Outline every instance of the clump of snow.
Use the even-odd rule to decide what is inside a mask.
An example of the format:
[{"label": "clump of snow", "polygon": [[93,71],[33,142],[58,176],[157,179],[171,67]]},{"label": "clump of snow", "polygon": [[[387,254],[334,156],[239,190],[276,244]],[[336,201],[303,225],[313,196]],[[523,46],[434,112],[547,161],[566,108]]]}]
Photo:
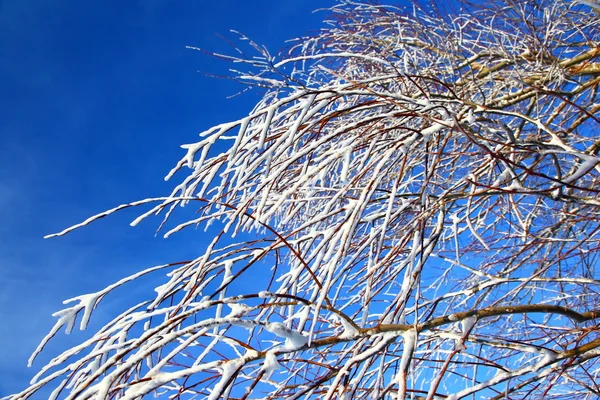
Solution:
[{"label": "clump of snow", "polygon": [[467,318],[466,318],[461,321],[461,324],[463,335],[465,335],[471,331],[477,321],[477,316],[471,316]]},{"label": "clump of snow", "polygon": [[476,120],[476,118],[474,114],[473,109],[469,109],[466,120],[469,124],[473,124]]},{"label": "clump of snow", "polygon": [[450,219],[452,222],[452,223],[456,225],[457,224],[461,221],[461,219],[458,215],[458,213],[454,213],[450,215]]},{"label": "clump of snow", "polygon": [[225,387],[234,374],[243,364],[238,358],[234,360],[228,361],[222,364],[220,368],[222,372],[220,381],[216,384],[208,398],[210,400],[216,400],[221,397],[222,392],[224,391]]},{"label": "clump of snow", "polygon": [[281,323],[268,323],[265,327],[268,331],[278,336],[286,339],[284,345],[279,349],[285,351],[295,351],[300,349],[305,346],[308,342],[308,338],[303,335],[299,332],[293,330],[287,327]]},{"label": "clump of snow", "polygon": [[404,343],[402,355],[397,375],[396,374],[395,380],[397,381],[398,389],[398,398],[404,398],[406,394],[406,377],[409,365],[412,359],[415,350],[417,345],[417,337],[418,335],[416,329],[410,329],[402,333]]},{"label": "clump of snow", "polygon": [[343,332],[338,336],[342,339],[352,339],[358,336],[359,336],[360,333],[349,321],[342,317],[339,318],[341,324],[343,328]]},{"label": "clump of snow", "polygon": [[[562,180],[563,183],[572,183],[590,172],[600,161],[599,157],[587,156],[586,154],[585,160],[578,168],[574,173],[567,177]],[[579,156],[584,158],[581,155]]]},{"label": "clump of snow", "polygon": [[457,339],[455,342],[455,346],[454,348],[455,350],[460,352],[467,349],[464,341],[463,339]]},{"label": "clump of snow", "polygon": [[227,317],[239,317],[246,314],[247,313],[251,310],[251,308],[244,304],[234,303],[227,303],[231,310]]},{"label": "clump of snow", "polygon": [[268,380],[275,371],[280,368],[280,364],[279,364],[276,356],[274,351],[268,351],[265,356],[264,363],[263,361],[262,371],[264,371],[264,378]]},{"label": "clump of snow", "polygon": [[404,341],[404,345],[402,357],[399,369],[402,371],[406,371],[408,367],[408,364],[412,358],[412,354],[413,354],[416,348],[417,342],[417,331],[414,329],[410,329],[405,331],[402,335]]},{"label": "clump of snow", "polygon": [[539,359],[533,367],[532,367],[534,371],[538,371],[542,368],[546,366],[556,360],[556,353],[550,350],[546,349],[540,349],[539,353],[541,357]]}]

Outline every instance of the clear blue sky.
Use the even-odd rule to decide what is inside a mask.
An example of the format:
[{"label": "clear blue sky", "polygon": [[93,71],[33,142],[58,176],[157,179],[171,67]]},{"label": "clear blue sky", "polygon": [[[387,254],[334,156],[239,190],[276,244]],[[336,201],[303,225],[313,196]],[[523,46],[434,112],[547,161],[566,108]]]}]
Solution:
[{"label": "clear blue sky", "polygon": [[[183,154],[178,145],[195,141],[198,132],[217,123],[243,116],[258,98],[258,93],[249,93],[231,100],[225,99],[241,88],[232,82],[208,78],[197,71],[224,73],[230,65],[185,48],[186,44],[220,52],[230,51],[216,33],[233,38],[229,31],[234,28],[275,51],[285,46],[284,40],[317,30],[326,13],[311,14],[312,10],[332,4],[331,0],[264,0],[260,1],[140,0],[135,1],[7,0],[0,1],[0,164],[0,378],[0,397],[23,388],[44,361],[88,335],[76,333],[66,337],[61,333],[31,370],[26,368],[26,359],[55,321],[50,314],[61,308],[63,299],[96,290],[144,267],[188,258],[201,252],[207,239],[202,231],[185,233],[166,240],[153,235],[159,220],[150,220],[133,229],[127,224],[138,213],[124,212],[62,238],[46,240],[41,238],[115,205],[147,197],[166,195],[172,186],[162,178]],[[108,298],[95,315],[100,322],[122,309],[117,297]],[[147,288],[119,293],[127,305]]]}]

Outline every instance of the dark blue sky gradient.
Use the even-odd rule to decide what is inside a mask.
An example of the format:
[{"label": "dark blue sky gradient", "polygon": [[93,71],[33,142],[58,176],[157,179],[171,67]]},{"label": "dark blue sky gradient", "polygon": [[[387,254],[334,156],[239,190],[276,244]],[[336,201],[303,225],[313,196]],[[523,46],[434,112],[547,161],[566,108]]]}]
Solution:
[{"label": "dark blue sky gradient", "polygon": [[[232,52],[218,34],[234,39],[229,29],[239,30],[259,43],[267,45],[273,52],[285,47],[285,40],[318,30],[326,13],[310,13],[314,9],[332,4],[330,0],[226,1],[176,0],[103,1],[37,0],[0,0],[0,105],[2,120],[0,127],[0,368],[0,397],[23,388],[42,363],[88,335],[75,332],[69,337],[61,332],[30,370],[26,368],[26,359],[54,322],[51,313],[60,309],[62,300],[99,289],[141,268],[197,256],[204,248],[209,234],[191,230],[166,240],[153,234],[160,220],[154,218],[133,229],[127,224],[142,210],[120,213],[62,238],[46,240],[41,238],[115,205],[148,197],[167,195],[174,184],[162,179],[183,154],[178,145],[195,141],[198,133],[212,125],[244,116],[261,95],[253,91],[229,100],[225,98],[243,88],[234,82],[206,77],[200,71],[226,75],[229,64],[185,48],[187,44],[216,52]],[[127,305],[151,295],[152,280],[146,287],[122,291],[107,299],[92,318],[91,330]]]}]

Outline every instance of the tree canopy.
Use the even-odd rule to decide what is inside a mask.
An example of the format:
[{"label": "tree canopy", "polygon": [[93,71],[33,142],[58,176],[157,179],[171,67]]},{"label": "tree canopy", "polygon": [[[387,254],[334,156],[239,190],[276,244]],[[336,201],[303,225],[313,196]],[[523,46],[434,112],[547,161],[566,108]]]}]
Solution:
[{"label": "tree canopy", "polygon": [[56,399],[137,399],[154,392],[161,398],[297,399],[301,398],[382,399],[540,398],[587,399],[600,397],[599,279],[600,233],[600,95],[600,19],[588,3],[559,0],[465,2],[445,9],[427,3],[406,8],[347,0],[331,8],[325,28],[313,36],[299,39],[279,57],[249,40],[255,55],[220,56],[235,62],[234,78],[266,93],[247,116],[203,131],[198,142],[182,146],[186,153],[166,178],[179,180],[171,194],[118,206],[55,235],[62,235],[126,207],[149,206],[132,224],[156,214],[164,215],[160,228],[166,237],[183,229],[219,224],[221,231],[195,260],[148,268],[98,292],[72,298],[30,361],[61,328],[71,329],[77,321],[84,330],[94,309],[111,290],[146,274],[167,270],[167,279],[144,303],[133,305],[81,344],[63,353],[44,366],[30,387],[8,399],[27,399],[43,386],[54,385]]}]

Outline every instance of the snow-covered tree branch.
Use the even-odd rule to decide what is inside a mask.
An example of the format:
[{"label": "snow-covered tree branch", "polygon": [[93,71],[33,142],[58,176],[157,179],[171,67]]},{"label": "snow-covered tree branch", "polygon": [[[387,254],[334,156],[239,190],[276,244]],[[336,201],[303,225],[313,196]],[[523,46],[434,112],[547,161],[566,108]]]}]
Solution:
[{"label": "snow-covered tree branch", "polygon": [[160,229],[165,237],[192,227],[217,224],[223,229],[195,260],[146,269],[99,292],[72,298],[30,361],[61,328],[72,329],[78,318],[84,330],[93,311],[116,286],[131,285],[142,275],[168,270],[164,283],[143,304],[133,305],[81,344],[64,352],[44,366],[29,387],[7,399],[28,399],[44,386],[55,386],[53,399],[139,399],[154,392],[159,398],[374,399],[548,398],[589,399],[600,397],[600,282],[598,267],[600,253],[600,18],[587,3],[567,0],[505,0],[476,5],[464,4],[452,15],[425,5],[406,9],[347,0],[330,9],[326,28],[315,36],[299,39],[287,54],[277,57],[250,41],[257,57],[224,56],[236,66],[234,79],[266,90],[263,99],[243,118],[204,130],[197,142],[184,145],[185,154],[166,178],[179,180],[170,195],[124,204],[55,235],[59,236],[127,207],[148,207],[131,225],[161,213]]}]

